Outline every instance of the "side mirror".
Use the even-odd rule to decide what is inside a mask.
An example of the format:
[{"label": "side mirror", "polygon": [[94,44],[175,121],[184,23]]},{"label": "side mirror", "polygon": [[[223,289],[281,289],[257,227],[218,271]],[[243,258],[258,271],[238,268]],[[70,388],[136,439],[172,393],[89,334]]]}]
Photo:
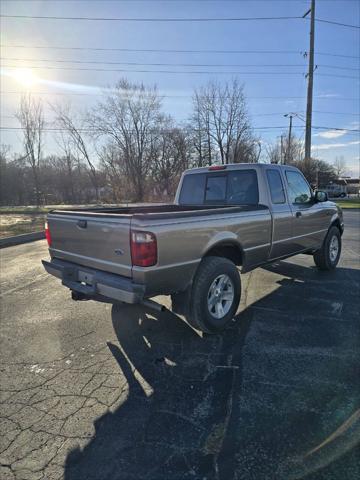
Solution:
[{"label": "side mirror", "polygon": [[315,194],[315,201],[318,202],[324,202],[328,200],[328,196],[326,192],[320,191],[316,191]]}]

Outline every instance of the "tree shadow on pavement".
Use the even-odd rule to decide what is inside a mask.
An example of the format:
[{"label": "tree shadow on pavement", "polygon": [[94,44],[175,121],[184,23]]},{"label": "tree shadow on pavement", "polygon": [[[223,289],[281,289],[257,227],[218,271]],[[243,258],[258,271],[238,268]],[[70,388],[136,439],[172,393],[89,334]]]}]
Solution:
[{"label": "tree shadow on pavement", "polygon": [[[310,347],[336,348],[339,341],[336,327],[331,325],[323,339],[324,320],[314,326],[310,317],[315,313],[322,317],[329,315],[339,318],[347,311],[345,295],[350,283],[359,281],[358,271],[339,268],[334,276],[320,276],[311,269],[280,261],[266,269],[286,277],[279,281],[277,290],[256,301],[237,316],[232,326],[220,335],[202,337],[178,317],[169,311],[158,313],[139,306],[112,306],[112,320],[119,344],[108,343],[109,348],[128,384],[128,392],[124,401],[95,421],[95,436],[83,450],[75,449],[68,454],[65,467],[65,480],[178,480],[195,479],[210,480],[291,478],[276,471],[288,448],[292,451],[303,448],[304,439],[312,445],[321,440],[321,434],[315,436],[312,430],[318,428],[325,402],[331,400],[331,389],[323,387],[311,400],[303,382],[315,367],[302,354],[296,355],[296,348],[307,349],[309,332],[314,331]],[[344,382],[354,382],[351,370]],[[272,349],[278,348],[277,357],[273,357]],[[349,404],[344,416],[353,407]],[[284,398],[289,398],[290,404],[284,403]],[[310,402],[309,412],[305,402]]]}]

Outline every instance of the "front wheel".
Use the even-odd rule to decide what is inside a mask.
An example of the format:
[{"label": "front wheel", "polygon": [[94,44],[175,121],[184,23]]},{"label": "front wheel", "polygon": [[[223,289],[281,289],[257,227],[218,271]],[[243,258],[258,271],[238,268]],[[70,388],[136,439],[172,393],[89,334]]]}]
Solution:
[{"label": "front wheel", "polygon": [[313,257],[316,265],[320,270],[331,270],[335,269],[339,261],[341,252],[341,235],[339,230],[336,226],[331,227],[326,236],[322,246],[319,250],[315,252]]},{"label": "front wheel", "polygon": [[202,261],[195,276],[192,286],[191,291],[189,310],[187,318],[188,322],[195,328],[204,332],[211,333],[216,333],[222,331],[232,320],[237,310],[240,301],[241,291],[241,283],[239,273],[234,263],[227,259],[222,257],[206,257]]}]

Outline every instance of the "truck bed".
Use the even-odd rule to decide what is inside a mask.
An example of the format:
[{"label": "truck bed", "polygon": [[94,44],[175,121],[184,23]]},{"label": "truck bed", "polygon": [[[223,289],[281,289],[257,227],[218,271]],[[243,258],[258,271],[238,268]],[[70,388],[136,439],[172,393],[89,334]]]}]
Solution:
[{"label": "truck bed", "polygon": [[[130,230],[152,231],[157,235],[158,247],[158,265],[147,270],[160,269],[175,262],[187,262],[191,252],[199,240],[204,243],[208,237],[208,229],[216,233],[216,224],[222,225],[240,221],[239,217],[246,217],[251,215],[269,216],[268,208],[264,205],[250,206],[218,205],[195,205],[160,204],[143,206],[91,208],[52,210],[48,215],[48,223],[51,236],[51,245],[49,250],[51,257],[101,271],[119,275],[128,278],[134,278],[135,269],[132,264],[130,241]],[[193,235],[200,229],[205,229],[203,233],[199,232],[196,240]],[[197,255],[193,260],[197,261],[201,252],[199,245]]]}]

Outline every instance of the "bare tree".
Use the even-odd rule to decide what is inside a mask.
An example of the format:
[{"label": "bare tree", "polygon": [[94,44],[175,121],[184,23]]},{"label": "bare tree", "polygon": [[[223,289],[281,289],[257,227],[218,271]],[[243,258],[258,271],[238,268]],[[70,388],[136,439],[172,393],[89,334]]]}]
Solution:
[{"label": "bare tree", "polygon": [[267,145],[266,150],[267,157],[270,163],[281,164],[286,158],[286,163],[290,164],[294,164],[302,161],[304,157],[304,146],[302,141],[294,135],[292,135],[289,142],[289,138],[284,134],[280,137],[282,137],[282,142],[279,140],[273,144]]},{"label": "bare tree", "polygon": [[265,148],[267,158],[270,164],[281,164],[282,162],[282,158],[281,145],[277,142],[273,144],[267,144]]},{"label": "bare tree", "polygon": [[146,179],[151,170],[151,164],[153,157],[153,138],[157,133],[159,124],[161,103],[156,87],[148,88],[141,84],[133,84],[124,79],[119,81],[111,93],[107,94],[105,99],[99,102],[97,106],[93,111],[89,123],[100,135],[112,141],[117,147],[124,165],[124,170],[133,190],[133,200],[138,201],[144,201]]},{"label": "bare tree", "polygon": [[210,110],[204,107],[203,101],[199,93],[195,91],[193,98],[193,112],[190,121],[189,129],[191,142],[194,151],[193,160],[193,164],[198,167],[200,167],[212,164],[213,159],[214,141],[210,134]]},{"label": "bare tree", "polygon": [[25,153],[23,159],[31,168],[34,184],[36,201],[37,207],[41,202],[41,193],[39,169],[42,156],[44,120],[43,112],[43,108],[41,100],[35,100],[29,95],[25,95],[21,97],[20,104],[20,108],[15,117],[19,120],[23,133],[23,142]]},{"label": "bare tree", "polygon": [[[67,140],[63,137],[63,141],[65,141],[65,148],[69,154],[71,149],[75,150],[80,158],[84,160],[88,167],[88,171],[95,192],[96,202],[99,202],[99,185],[97,172],[91,157],[83,131],[84,129],[83,122],[72,113],[69,106],[64,107],[60,105],[56,105],[52,107],[56,116],[55,124],[65,132],[67,136]],[[71,160],[69,156],[67,160]]]},{"label": "bare tree", "polygon": [[110,186],[112,191],[113,199],[117,202],[128,200],[130,193],[125,181],[125,167],[121,152],[118,147],[113,141],[109,141],[107,144],[102,146],[99,152],[100,165],[104,172],[107,182]]},{"label": "bare tree", "polygon": [[[254,148],[257,148],[257,141],[253,138],[248,117],[245,98],[242,85],[240,85],[237,79],[233,79],[232,82],[222,85],[217,82],[210,82],[204,87],[196,91],[193,97],[193,109],[192,124],[202,142],[204,137],[208,142],[208,155],[217,158],[222,164],[252,161],[258,157],[254,153]],[[200,152],[201,144],[197,142],[197,150]],[[208,163],[213,162],[210,156]]]},{"label": "bare tree", "polygon": [[346,163],[344,157],[342,156],[338,157],[336,157],[334,162],[333,165],[337,177],[342,177],[346,175],[347,171]]},{"label": "bare tree", "polygon": [[172,196],[175,192],[176,185],[183,170],[187,169],[189,164],[188,151],[188,147],[186,135],[183,129],[176,127],[170,117],[164,117],[161,122],[158,134],[154,137],[153,150],[153,156],[151,176],[155,182],[157,192],[162,196]]},{"label": "bare tree", "polygon": [[61,171],[66,178],[65,184],[64,186],[66,191],[70,192],[67,195],[69,201],[73,203],[77,201],[77,197],[76,192],[74,181],[74,173],[77,166],[78,166],[79,160],[75,155],[74,148],[72,143],[72,139],[68,136],[66,132],[61,131],[58,136],[54,137],[61,151],[63,152],[63,156],[53,157],[55,164]]}]

